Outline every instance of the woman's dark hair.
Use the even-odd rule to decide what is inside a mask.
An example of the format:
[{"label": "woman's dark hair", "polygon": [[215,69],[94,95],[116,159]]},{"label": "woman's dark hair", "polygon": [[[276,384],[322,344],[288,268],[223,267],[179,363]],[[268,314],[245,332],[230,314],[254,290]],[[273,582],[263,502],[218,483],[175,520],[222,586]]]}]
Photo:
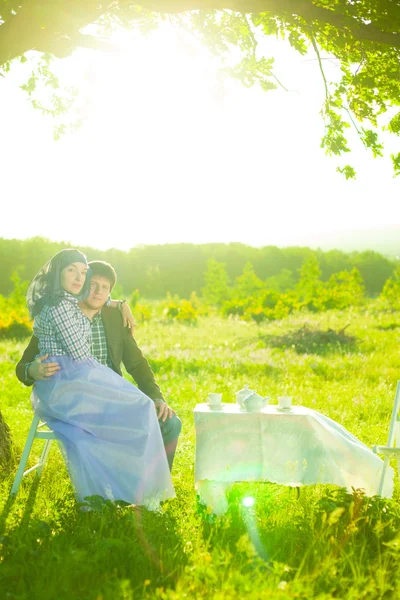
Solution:
[{"label": "woman's dark hair", "polygon": [[[32,318],[39,314],[42,309],[46,306],[57,306],[65,297],[65,291],[61,284],[61,274],[64,269],[75,262],[82,263],[87,266],[87,259],[85,255],[78,250],[69,248],[62,250],[52,257],[38,272],[30,284],[27,291],[26,298],[30,314]],[[89,270],[83,286],[79,294],[70,294],[79,300],[83,300],[88,297],[90,290],[90,282],[91,274]]]},{"label": "woman's dark hair", "polygon": [[108,263],[104,261],[96,260],[98,261],[92,261],[88,263],[88,265],[92,271],[92,275],[96,275],[104,277],[109,280],[111,290],[112,290],[117,280],[117,276],[115,271],[113,267]]}]

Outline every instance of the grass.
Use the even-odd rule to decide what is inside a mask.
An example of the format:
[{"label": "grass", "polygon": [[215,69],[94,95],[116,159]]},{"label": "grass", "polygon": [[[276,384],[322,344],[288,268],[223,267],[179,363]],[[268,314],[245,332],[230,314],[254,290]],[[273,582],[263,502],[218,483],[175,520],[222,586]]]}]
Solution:
[{"label": "grass", "polygon": [[[223,517],[214,517],[198,503],[194,488],[194,439],[193,408],[212,391],[222,391],[225,401],[234,401],[235,392],[246,384],[275,401],[277,396],[288,392],[297,404],[309,406],[336,420],[369,446],[386,442],[396,383],[400,372],[400,314],[379,312],[372,304],[359,311],[330,312],[323,315],[297,315],[276,323],[262,325],[213,317],[201,318],[197,327],[151,322],[137,327],[136,338],[156,373],[158,383],[184,423],[173,475],[177,498],[165,504],[161,516],[103,503],[91,514],[77,511],[70,483],[58,449],[53,449],[39,484],[33,477],[25,479],[14,504],[7,500],[14,472],[4,473],[0,482],[0,597],[12,600],[39,599],[126,600],[141,598],[159,598],[164,600],[260,598],[317,600],[398,598],[400,594],[400,491],[397,477],[393,501],[365,497],[359,492],[350,495],[332,486],[312,486],[302,489],[299,499],[293,489],[266,483],[237,483],[229,491],[229,512]],[[0,341],[1,410],[13,433],[15,460],[19,458],[32,417],[28,390],[15,379],[14,366],[26,344]],[[304,355],[291,347],[272,347],[264,340],[291,335],[306,324],[311,330],[339,330],[351,323],[346,332],[357,340],[349,347],[337,343]],[[243,506],[243,497],[250,495],[256,499],[252,507]],[[32,464],[42,449],[38,441],[32,453]]]}]

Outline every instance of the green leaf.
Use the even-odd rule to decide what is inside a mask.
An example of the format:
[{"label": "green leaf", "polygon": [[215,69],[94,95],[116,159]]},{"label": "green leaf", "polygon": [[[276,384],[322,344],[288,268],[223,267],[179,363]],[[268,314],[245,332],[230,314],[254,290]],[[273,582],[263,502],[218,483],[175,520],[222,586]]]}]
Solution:
[{"label": "green leaf", "polygon": [[361,138],[366,147],[371,148],[373,153],[374,157],[383,156],[382,149],[383,151],[383,145],[378,142],[378,134],[372,130],[365,130],[363,127],[362,134]]},{"label": "green leaf", "polygon": [[395,176],[396,176],[400,175],[400,153],[395,154],[391,154],[391,158],[394,169]]},{"label": "green leaf", "polygon": [[388,130],[392,133],[394,133],[398,135],[400,134],[400,112],[399,112],[391,119],[387,127]]},{"label": "green leaf", "polygon": [[337,166],[336,171],[344,175],[346,179],[346,180],[351,179],[355,179],[356,177],[356,173],[355,171],[351,166],[347,165],[341,168]]}]

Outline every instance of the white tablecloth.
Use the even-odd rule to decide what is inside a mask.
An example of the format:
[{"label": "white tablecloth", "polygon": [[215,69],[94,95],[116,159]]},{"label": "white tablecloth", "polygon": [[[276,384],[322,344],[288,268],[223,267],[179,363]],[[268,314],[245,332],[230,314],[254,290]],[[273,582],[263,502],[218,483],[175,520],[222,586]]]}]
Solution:
[{"label": "white tablecloth", "polygon": [[[289,411],[279,411],[276,406],[267,406],[262,411],[250,413],[242,410],[237,404],[224,404],[222,410],[212,410],[205,404],[198,404],[194,410],[196,437],[196,458],[195,473],[196,487],[203,500],[208,504],[230,483],[241,481],[265,481],[292,486],[299,486],[318,483],[333,484],[347,488],[351,493],[351,488],[362,488],[368,496],[377,495],[384,462],[366,446],[339,424],[318,412],[305,407],[295,406]],[[388,468],[382,496],[391,498],[393,491],[393,469]],[[218,512],[224,512],[226,505],[222,506]],[[216,483],[225,484],[217,489]]]}]

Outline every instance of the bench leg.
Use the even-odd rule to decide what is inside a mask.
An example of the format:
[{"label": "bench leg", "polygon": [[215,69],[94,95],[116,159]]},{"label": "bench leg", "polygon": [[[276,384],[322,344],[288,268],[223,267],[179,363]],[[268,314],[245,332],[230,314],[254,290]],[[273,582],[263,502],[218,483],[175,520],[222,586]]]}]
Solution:
[{"label": "bench leg", "polygon": [[40,476],[42,472],[48,456],[50,449],[52,441],[51,439],[47,439],[45,443],[39,462],[39,465],[37,469],[37,476]]},{"label": "bench leg", "polygon": [[12,488],[11,489],[10,495],[15,496],[18,492],[20,484],[22,480],[33,442],[35,438],[36,432],[39,422],[39,417],[35,415],[32,422],[24,448],[19,464]]}]

